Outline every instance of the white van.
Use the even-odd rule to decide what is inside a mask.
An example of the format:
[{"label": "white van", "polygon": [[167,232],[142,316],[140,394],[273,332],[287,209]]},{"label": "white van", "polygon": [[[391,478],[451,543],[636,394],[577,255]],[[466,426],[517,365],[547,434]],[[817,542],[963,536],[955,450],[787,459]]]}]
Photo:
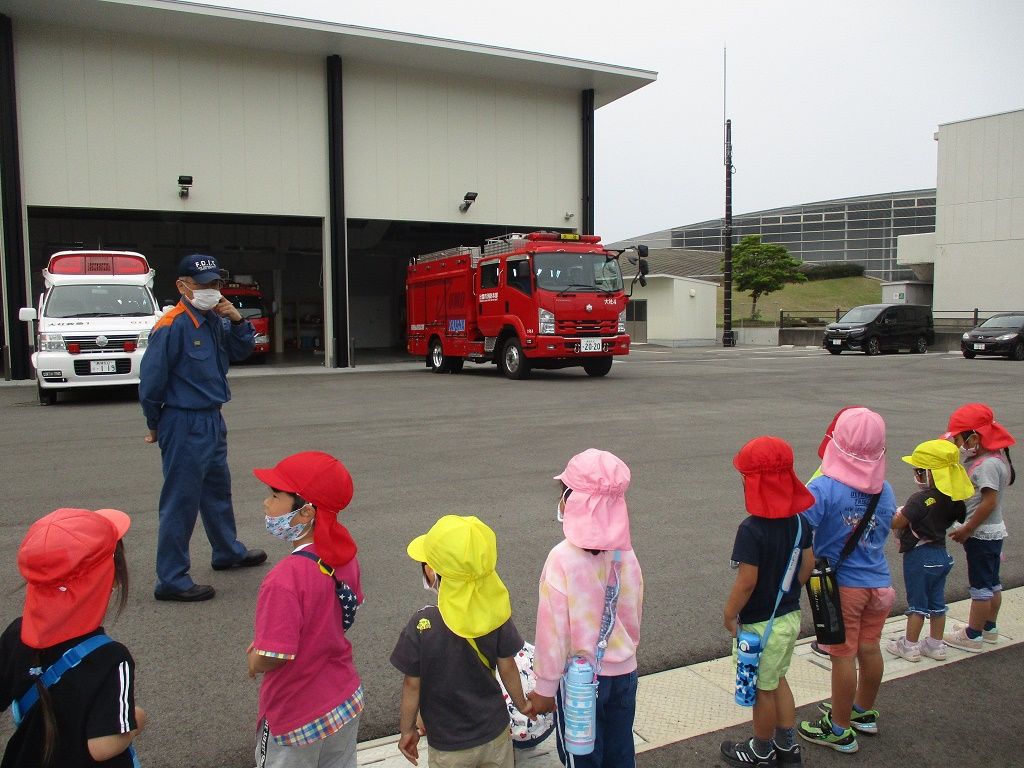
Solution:
[{"label": "white van", "polygon": [[40,404],[55,405],[59,391],[71,388],[138,384],[140,363],[147,345],[150,331],[160,314],[152,289],[155,274],[142,254],[124,251],[62,251],[52,255],[43,273],[45,292],[40,296],[38,308],[22,308],[18,316],[23,322],[37,321],[35,352],[30,356],[36,375]]}]

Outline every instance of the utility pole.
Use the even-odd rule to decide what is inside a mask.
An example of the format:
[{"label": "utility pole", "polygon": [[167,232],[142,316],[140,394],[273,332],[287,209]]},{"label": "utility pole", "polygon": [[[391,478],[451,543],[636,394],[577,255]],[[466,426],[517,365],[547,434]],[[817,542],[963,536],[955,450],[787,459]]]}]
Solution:
[{"label": "utility pole", "polygon": [[723,49],[723,100],[724,138],[725,194],[725,210],[723,226],[724,265],[723,284],[723,334],[722,341],[723,347],[734,347],[736,343],[732,328],[732,176],[734,172],[732,161],[731,120],[726,117],[725,81],[726,53]]}]

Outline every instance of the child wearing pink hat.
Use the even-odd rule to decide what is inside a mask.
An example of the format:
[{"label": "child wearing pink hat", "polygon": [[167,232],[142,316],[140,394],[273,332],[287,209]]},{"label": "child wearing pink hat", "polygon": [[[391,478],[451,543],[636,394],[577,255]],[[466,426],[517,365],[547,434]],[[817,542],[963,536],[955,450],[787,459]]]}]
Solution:
[{"label": "child wearing pink hat", "polygon": [[896,598],[884,548],[897,505],[894,492],[885,479],[885,423],[880,415],[864,407],[847,409],[837,417],[831,441],[825,446],[821,474],[807,485],[816,502],[802,515],[813,529],[813,553],[836,564],[843,547],[870,509],[871,515],[850,555],[838,567],[837,574],[847,641],[840,645],[821,645],[832,657],[832,700],[819,705],[823,716],[816,722],[803,721],[797,731],[806,741],[849,754],[859,749],[855,731],[872,735],[878,732],[878,711],[873,709],[884,667],[880,644],[881,632]]},{"label": "child wearing pink hat", "polygon": [[950,534],[950,539],[963,544],[966,556],[971,600],[969,623],[955,628],[944,636],[946,644],[971,652],[981,651],[984,643],[996,643],[998,639],[997,619],[1001,603],[1000,565],[1003,541],[1008,535],[1003,517],[1003,496],[1006,488],[1014,482],[1015,475],[1008,449],[1016,440],[994,417],[992,409],[983,403],[970,403],[960,407],[950,416],[945,437],[953,442],[960,450],[961,459],[975,488],[974,494],[966,501],[967,517],[965,523]]},{"label": "child wearing pink hat", "polygon": [[563,763],[580,768],[631,768],[636,764],[632,730],[636,704],[637,678],[636,650],[639,643],[643,596],[643,574],[631,545],[628,512],[624,496],[630,482],[630,470],[622,460],[607,451],[589,449],[573,457],[563,472],[554,478],[562,483],[555,517],[562,525],[565,538],[550,551],[541,574],[534,666],[537,688],[528,695],[538,715],[555,710],[560,678],[571,656],[585,654],[593,664],[606,602],[606,587],[619,589],[613,624],[598,675],[597,732],[592,754],[567,756],[563,746],[564,725],[558,716],[556,731],[559,756]]},{"label": "child wearing pink hat", "polygon": [[[802,765],[799,745],[795,743],[795,701],[786,677],[801,624],[800,590],[814,567],[810,527],[800,521],[798,515],[814,503],[814,496],[805,488],[793,470],[793,449],[781,438],[763,435],[745,444],[732,461],[743,477],[745,504],[748,515],[738,526],[731,559],[738,572],[723,611],[724,625],[732,636],[735,655],[738,626],[761,637],[763,646],[758,667],[757,692],[753,707],[753,737],[743,742],[726,741],[721,744],[721,755],[728,764],[745,768]],[[800,560],[791,562],[795,543],[801,551]],[[779,594],[787,580],[789,588]]]},{"label": "child wearing pink hat", "polygon": [[[34,522],[18,550],[18,566],[27,583],[23,615],[8,626],[0,639],[0,700],[12,705],[18,725],[3,754],[3,765],[41,768],[83,768],[96,765],[130,768],[134,758],[133,741],[146,725],[146,713],[134,704],[134,662],[127,648],[106,636],[102,624],[114,587],[119,591],[118,614],[127,602],[127,571],[122,540],[131,523],[127,515],[119,511],[62,508]],[[68,663],[72,649],[82,659],[76,664]]]}]

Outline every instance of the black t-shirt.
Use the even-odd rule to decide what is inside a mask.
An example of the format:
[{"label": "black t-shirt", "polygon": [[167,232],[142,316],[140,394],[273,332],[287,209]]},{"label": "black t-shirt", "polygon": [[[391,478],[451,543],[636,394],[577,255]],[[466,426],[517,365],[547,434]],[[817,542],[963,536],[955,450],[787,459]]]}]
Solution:
[{"label": "black t-shirt", "polygon": [[[781,519],[769,519],[749,515],[738,527],[732,555],[732,562],[757,566],[758,578],[754,590],[739,615],[740,623],[749,624],[766,621],[771,617],[783,576],[789,563],[797,533],[798,520],[797,516]],[[781,616],[799,609],[800,586],[798,579],[794,576],[790,589],[782,598],[775,616]],[[799,545],[801,550],[811,548],[812,528],[804,521]]]},{"label": "black t-shirt", "polygon": [[[126,648],[118,642],[111,642],[92,651],[75,667],[67,671],[58,682],[49,688],[57,725],[57,738],[53,763],[54,768],[82,768],[100,765],[115,768],[130,768],[132,761],[127,751],[99,764],[90,757],[87,739],[123,733],[137,728],[134,709],[134,661]],[[103,628],[40,651],[28,647],[21,642],[21,618],[17,618],[0,637],[0,700],[7,709],[13,700],[22,697],[35,682],[29,671],[36,666],[44,671],[67,651],[88,637],[103,633]],[[8,742],[0,768],[36,768],[40,765],[44,733],[42,704],[40,700],[29,712]]]},{"label": "black t-shirt", "polygon": [[955,522],[964,522],[966,515],[966,506],[964,501],[954,501],[934,487],[917,492],[910,497],[904,506],[902,512],[909,522],[909,526],[900,530],[899,539],[899,553],[906,553],[920,544],[945,548],[946,531]]},{"label": "black t-shirt", "polygon": [[[499,684],[492,669],[487,669],[467,640],[454,634],[445,624],[436,606],[427,606],[416,613],[405,627],[390,658],[392,665],[405,675],[420,678],[420,708],[431,746],[442,751],[454,751],[468,749],[488,743],[509,727],[509,716]],[[500,627],[475,641],[482,654],[494,665],[498,658],[514,657],[525,643],[510,618]]]}]

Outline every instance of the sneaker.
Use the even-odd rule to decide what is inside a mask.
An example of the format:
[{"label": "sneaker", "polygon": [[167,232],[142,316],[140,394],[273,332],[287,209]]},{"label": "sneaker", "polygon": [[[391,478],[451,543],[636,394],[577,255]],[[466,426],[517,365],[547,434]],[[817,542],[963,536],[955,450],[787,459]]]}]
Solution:
[{"label": "sneaker", "polygon": [[721,753],[723,758],[728,764],[742,768],[776,768],[776,749],[770,748],[768,755],[762,756],[755,753],[753,745],[753,738],[745,742],[738,742],[726,741],[721,744]]},{"label": "sneaker", "polygon": [[982,640],[987,643],[994,644],[998,643],[999,634],[997,627],[990,630],[982,630]]},{"label": "sneaker", "polygon": [[[855,709],[851,713],[851,724],[852,728],[862,733],[870,735],[878,735],[878,722],[879,712],[874,709],[863,711],[858,713]],[[831,719],[832,706],[831,702],[820,702],[817,708]]]},{"label": "sneaker", "polygon": [[944,634],[944,642],[948,645],[966,651],[974,653],[979,652],[983,649],[983,643],[982,638],[971,638],[967,636],[967,626],[959,626],[951,633]]},{"label": "sneaker", "polygon": [[810,645],[810,650],[815,654],[823,658],[829,659],[831,658],[831,654],[820,646],[817,641],[812,641]]},{"label": "sneaker", "polygon": [[909,662],[920,662],[922,653],[919,643],[911,643],[904,637],[889,639],[885,649],[892,655],[900,657]]},{"label": "sneaker", "polygon": [[930,638],[926,638],[920,645],[920,652],[922,656],[941,661],[947,658],[946,650],[943,641]]},{"label": "sneaker", "polygon": [[781,766],[801,766],[802,762],[801,751],[799,745],[795,743],[788,749],[783,749],[773,742],[776,756],[776,765]]},{"label": "sneaker", "polygon": [[853,728],[847,728],[843,734],[837,736],[833,731],[830,715],[826,713],[816,722],[802,721],[796,730],[800,736],[811,743],[823,745],[843,753],[852,753],[857,752],[859,748]]}]

